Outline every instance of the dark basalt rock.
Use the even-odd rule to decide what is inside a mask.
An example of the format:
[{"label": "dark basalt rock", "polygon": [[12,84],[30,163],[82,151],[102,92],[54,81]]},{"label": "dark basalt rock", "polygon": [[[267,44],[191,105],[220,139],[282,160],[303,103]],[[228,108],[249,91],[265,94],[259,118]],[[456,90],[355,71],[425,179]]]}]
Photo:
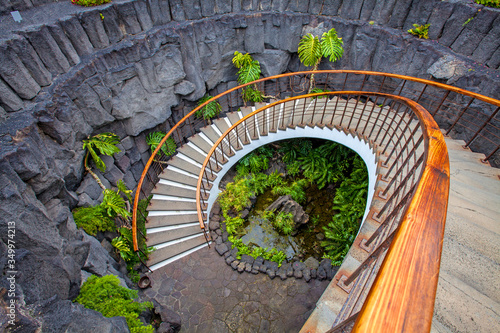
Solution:
[{"label": "dark basalt rock", "polygon": [[302,225],[306,224],[309,220],[309,215],[305,213],[304,209],[297,202],[292,199],[290,195],[281,196],[265,209],[270,211],[290,213],[293,214],[295,225],[295,231]]}]

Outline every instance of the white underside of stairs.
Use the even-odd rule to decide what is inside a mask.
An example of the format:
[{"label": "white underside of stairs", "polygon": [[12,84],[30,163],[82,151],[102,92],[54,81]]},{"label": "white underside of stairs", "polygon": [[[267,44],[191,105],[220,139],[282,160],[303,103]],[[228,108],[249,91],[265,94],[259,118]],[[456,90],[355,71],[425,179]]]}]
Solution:
[{"label": "white underside of stairs", "polygon": [[462,148],[463,142],[447,139],[450,161],[450,194],[441,265],[433,322],[432,332],[437,333],[460,332],[500,333],[500,169],[493,168],[480,162],[484,156]]}]

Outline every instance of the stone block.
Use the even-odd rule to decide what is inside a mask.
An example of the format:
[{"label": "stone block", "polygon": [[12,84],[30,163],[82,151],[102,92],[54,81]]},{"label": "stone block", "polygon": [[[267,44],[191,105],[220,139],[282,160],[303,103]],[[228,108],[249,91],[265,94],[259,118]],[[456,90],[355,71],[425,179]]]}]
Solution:
[{"label": "stone block", "polygon": [[40,86],[38,84],[30,74],[24,65],[13,50],[3,45],[0,49],[1,56],[0,59],[0,75],[3,79],[21,98],[28,99],[34,98],[40,90]]},{"label": "stone block", "polygon": [[339,10],[339,14],[342,18],[352,20],[356,20],[360,18],[361,10],[362,6],[363,8],[364,1],[352,0],[344,0]]},{"label": "stone block", "polygon": [[102,190],[94,178],[89,174],[84,178],[84,179],[76,191],[76,192],[80,197],[83,193],[87,194],[90,199],[94,200],[98,199],[102,192]]},{"label": "stone block", "polygon": [[101,17],[102,13],[95,11],[88,11],[86,12],[82,12],[78,15],[81,24],[85,30],[89,39],[92,44],[94,48],[99,49],[105,48],[110,44],[108,36],[104,27],[103,20]]},{"label": "stone block", "polygon": [[186,18],[183,5],[183,1],[181,0],[170,0],[170,8],[171,12],[172,20],[177,21],[181,21],[181,22],[186,20]]},{"label": "stone block", "polygon": [[391,17],[394,7],[397,1],[398,0],[386,0],[382,1],[377,1],[372,13],[371,20],[373,20],[379,24],[384,25],[388,22]]},{"label": "stone block", "polygon": [[290,59],[290,55],[288,52],[277,50],[266,49],[263,53],[257,54],[253,57],[260,62],[263,76],[266,77],[281,74],[285,72]]},{"label": "stone block", "polygon": [[[227,0],[215,0],[215,10],[217,14],[219,14],[230,13],[232,9],[231,4],[231,2]],[[240,10],[236,8],[232,8],[235,9],[232,11],[236,12]]]},{"label": "stone block", "polygon": [[459,35],[463,29],[463,25],[469,18],[474,17],[477,10],[471,5],[460,5],[458,4],[454,6],[453,12],[444,26],[441,36],[439,39],[439,43],[445,46],[451,46]]},{"label": "stone block", "polygon": [[152,19],[154,26],[163,25],[171,21],[170,9],[168,0],[152,0],[148,1]]},{"label": "stone block", "polygon": [[185,16],[187,20],[196,20],[202,18],[201,11],[201,7],[200,2],[203,2],[203,0],[183,0],[183,5]]},{"label": "stone block", "polygon": [[34,48],[44,64],[52,74],[62,74],[67,72],[71,66],[54,39],[46,26],[26,31],[26,37]]},{"label": "stone block", "polygon": [[134,64],[137,73],[141,83],[143,87],[147,93],[157,93],[161,91],[156,74],[153,61],[149,58],[150,59],[144,59],[141,61]]},{"label": "stone block", "polygon": [[62,18],[59,22],[72,44],[80,57],[89,54],[93,53],[93,47],[85,31],[81,25],[79,21],[75,16],[68,17]]},{"label": "stone block", "polygon": [[478,62],[484,64],[492,57],[496,50],[500,48],[500,38],[491,34],[487,34],[481,41],[477,47],[472,54],[472,58]]},{"label": "stone block", "polygon": [[245,51],[252,54],[255,53],[263,53],[265,48],[264,43],[265,36],[264,35],[264,25],[261,17],[257,17],[253,18],[247,18],[248,26],[245,33]]},{"label": "stone block", "polygon": [[133,147],[128,150],[127,149],[126,155],[129,157],[130,161],[131,164],[135,164],[137,162],[141,160],[141,156],[137,147],[133,146]]},{"label": "stone block", "polygon": [[135,10],[133,1],[127,1],[125,2],[116,4],[115,7],[124,26],[127,33],[132,35],[140,33],[142,29],[141,25],[138,20],[136,11]]},{"label": "stone block", "polygon": [[135,189],[137,185],[137,181],[135,179],[132,173],[130,171],[124,174],[123,180],[128,188],[131,189]]},{"label": "stone block", "polygon": [[430,39],[437,40],[441,34],[445,24],[453,12],[455,4],[453,3],[445,2],[439,1],[441,2],[436,3],[434,7],[431,11],[431,13],[426,24],[430,24],[429,31],[428,35]]},{"label": "stone block", "polygon": [[104,173],[104,177],[114,186],[116,186],[119,180],[123,179],[124,175],[124,174],[119,168],[114,165],[110,166],[112,167],[107,168],[106,172]]},{"label": "stone block", "polygon": [[111,44],[115,44],[122,40],[124,36],[124,32],[122,30],[120,26],[120,21],[119,16],[114,6],[108,6],[101,11],[101,13],[105,18],[102,20],[105,31],[108,37],[108,39]]},{"label": "stone block", "polygon": [[131,168],[131,171],[136,181],[139,181],[140,178],[144,169],[144,165],[140,162],[136,162],[138,163],[133,164]]},{"label": "stone block", "polygon": [[451,49],[458,53],[463,55],[470,56],[481,42],[485,35],[478,32],[473,31],[466,27],[458,36],[454,42],[451,46]]},{"label": "stone block", "polygon": [[194,92],[196,87],[195,86],[194,84],[189,81],[185,80],[184,80],[179,83],[175,85],[174,89],[174,93],[179,95],[186,96]]},{"label": "stone block", "polygon": [[28,41],[24,37],[20,36],[16,36],[8,41],[10,47],[15,51],[18,56],[30,73],[30,74],[36,81],[40,86],[45,86],[49,85],[52,81],[52,74],[48,71],[44,65],[36,52]]},{"label": "stone block", "polygon": [[147,2],[143,0],[139,0],[134,2],[135,12],[136,10],[138,20],[142,28],[142,31],[148,31],[153,27],[153,23],[151,18],[148,12]]},{"label": "stone block", "polygon": [[77,52],[71,43],[71,42],[64,32],[63,28],[57,23],[48,26],[49,31],[59,47],[71,66],[73,66],[81,62]]},{"label": "stone block", "polygon": [[488,67],[493,68],[500,69],[500,48],[497,48],[497,49],[493,54],[486,64]]},{"label": "stone block", "polygon": [[74,100],[74,102],[81,111],[86,122],[94,128],[102,126],[110,123],[115,120],[102,106],[99,101],[99,96],[90,86],[86,84],[82,84],[79,88],[76,93],[76,97]]},{"label": "stone block", "polygon": [[0,79],[0,102],[5,111],[9,112],[21,110],[24,106],[23,102],[18,95],[14,93],[11,89],[4,81]]},{"label": "stone block", "polygon": [[201,9],[201,13],[202,17],[210,17],[214,15],[215,15],[215,8],[216,10],[215,0],[203,0],[205,1],[200,1]]},{"label": "stone block", "polygon": [[128,156],[124,155],[115,161],[115,165],[124,173],[127,173],[131,166],[130,160]]}]

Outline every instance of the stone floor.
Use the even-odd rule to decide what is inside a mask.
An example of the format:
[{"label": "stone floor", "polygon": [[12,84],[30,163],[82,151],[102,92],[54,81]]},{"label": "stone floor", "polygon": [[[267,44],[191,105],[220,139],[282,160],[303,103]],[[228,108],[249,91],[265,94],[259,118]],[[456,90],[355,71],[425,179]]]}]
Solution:
[{"label": "stone floor", "polygon": [[213,248],[205,248],[151,273],[153,284],[151,288],[145,290],[145,295],[156,300],[163,305],[179,314],[182,320],[181,332],[214,332],[218,333],[231,332],[298,332],[308,317],[329,281],[313,279],[307,284],[304,280],[288,279],[283,281],[278,277],[272,280],[265,274],[260,273],[256,275],[245,272],[240,274],[227,265],[222,257],[218,255]]}]

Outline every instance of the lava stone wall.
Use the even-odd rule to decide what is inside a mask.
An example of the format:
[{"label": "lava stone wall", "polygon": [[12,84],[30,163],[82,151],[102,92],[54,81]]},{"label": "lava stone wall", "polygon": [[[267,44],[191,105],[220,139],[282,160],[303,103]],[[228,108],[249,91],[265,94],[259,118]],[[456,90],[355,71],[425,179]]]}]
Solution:
[{"label": "lava stone wall", "polygon": [[[322,63],[322,69],[338,68],[372,70],[439,79],[498,99],[500,89],[499,68],[500,11],[464,3],[432,0],[337,1],[173,0],[129,1],[117,0],[110,4],[93,8],[78,8],[77,13],[59,18],[48,15],[44,24],[24,26],[16,32],[3,32],[0,44],[0,248],[6,253],[7,222],[16,221],[17,280],[20,305],[41,306],[49,299],[52,305],[41,312],[39,322],[55,322],[53,308],[60,307],[72,312],[67,316],[76,320],[75,310],[62,301],[76,297],[83,279],[90,274],[116,274],[126,279],[115,262],[96,239],[76,229],[70,209],[79,205],[90,205],[98,202],[101,191],[91,177],[84,175],[82,139],[99,132],[112,131],[120,136],[122,153],[104,159],[108,170],[100,175],[105,185],[112,186],[121,178],[133,189],[150,155],[144,136],[155,127],[166,131],[185,115],[206,92],[214,94],[235,86],[236,72],[231,62],[234,51],[249,52],[261,63],[264,76],[305,69],[298,61],[296,53],[300,37],[306,32],[322,33],[334,26],[344,41],[345,54],[338,63]],[[404,32],[411,24],[431,22],[430,36],[435,40],[420,40]],[[46,5],[34,9],[42,11],[48,6],[62,9],[72,5],[67,2]],[[0,269],[5,272],[5,258],[0,258]],[[462,28],[463,22],[475,15],[474,19]]]}]

